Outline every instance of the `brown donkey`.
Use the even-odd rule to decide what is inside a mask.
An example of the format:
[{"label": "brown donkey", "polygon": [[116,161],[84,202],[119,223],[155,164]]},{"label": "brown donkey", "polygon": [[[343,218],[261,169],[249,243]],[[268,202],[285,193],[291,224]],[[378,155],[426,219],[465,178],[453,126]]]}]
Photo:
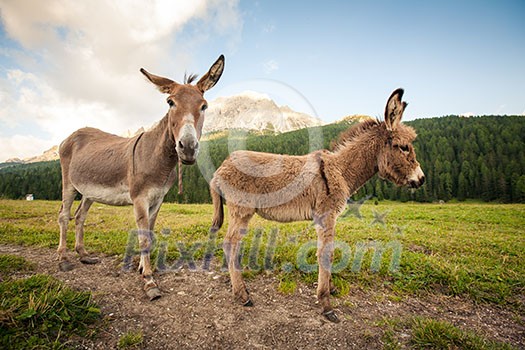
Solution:
[{"label": "brown donkey", "polygon": [[151,300],[158,298],[161,294],[153,278],[149,255],[156,218],[165,195],[175,182],[177,175],[176,166],[180,160],[184,164],[192,164],[196,161],[207,102],[202,95],[217,83],[223,71],[225,56],[221,55],[206,74],[194,85],[190,83],[197,77],[192,75],[182,85],[169,79],[151,74],[143,69],[139,70],[163,93],[169,94],[167,101],[169,109],[166,115],[153,129],[131,138],[124,138],[92,128],[79,129],[62,142],[59,150],[62,173],[62,205],[59,216],[60,236],[58,254],[62,269],[70,269],[66,256],[66,237],[71,207],[78,191],[83,197],[75,214],[76,224],[75,250],[80,256],[80,261],[89,264],[95,263],[99,260],[90,257],[83,245],[84,223],[88,211],[93,202],[98,202],[113,205],[133,205],[138,232],[139,245],[141,252],[139,269],[145,281],[144,289]]},{"label": "brown donkey", "polygon": [[215,212],[211,231],[216,232],[224,221],[223,206],[225,198],[229,213],[229,227],[224,239],[223,248],[228,265],[235,300],[246,306],[252,306],[250,298],[242,277],[238,258],[241,239],[247,231],[248,223],[255,213],[266,219],[282,222],[305,220],[314,220],[318,236],[317,255],[319,270],[317,296],[324,314],[330,321],[339,322],[328,299],[335,290],[331,282],[331,266],[333,258],[335,225],[337,218],[344,209],[348,199],[376,173],[399,186],[420,187],[424,181],[424,175],[417,160],[412,143],[417,135],[412,128],[401,123],[402,114],[407,104],[402,101],[403,89],[393,91],[386,105],[384,122],[369,120],[353,126],[341,135],[334,152],[318,151],[302,156],[293,156],[244,151],[233,152],[216,171],[210,185]]}]

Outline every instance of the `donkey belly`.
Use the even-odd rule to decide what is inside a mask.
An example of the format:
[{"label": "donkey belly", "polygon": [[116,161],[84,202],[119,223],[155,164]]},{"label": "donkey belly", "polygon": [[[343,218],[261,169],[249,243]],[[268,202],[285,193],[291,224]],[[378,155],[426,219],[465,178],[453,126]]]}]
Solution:
[{"label": "donkey belly", "polygon": [[287,205],[285,206],[280,206],[268,208],[257,208],[256,213],[263,218],[274,221],[281,222],[288,222],[310,220],[312,219],[312,212],[310,208],[306,208],[299,206]]},{"label": "donkey belly", "polygon": [[85,197],[97,202],[110,205],[114,205],[119,206],[128,205],[132,204],[132,202],[129,190],[127,186],[122,185],[114,187],[106,187],[101,185],[95,184],[85,185],[75,186],[76,189]]}]

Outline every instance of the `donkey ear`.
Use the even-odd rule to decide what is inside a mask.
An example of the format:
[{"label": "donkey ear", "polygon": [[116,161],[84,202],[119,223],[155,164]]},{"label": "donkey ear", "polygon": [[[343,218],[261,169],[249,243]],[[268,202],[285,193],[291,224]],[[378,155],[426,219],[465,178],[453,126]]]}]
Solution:
[{"label": "donkey ear", "polygon": [[389,131],[395,130],[401,121],[403,113],[407,105],[407,102],[402,102],[402,98],[404,91],[403,89],[399,88],[392,93],[387,102],[385,110],[385,123]]},{"label": "donkey ear", "polygon": [[220,55],[216,62],[212,65],[208,72],[198,81],[196,85],[198,89],[204,93],[206,91],[212,88],[219,80],[223,72],[224,68],[224,64],[225,60],[224,55]]},{"label": "donkey ear", "polygon": [[171,88],[172,86],[178,84],[170,79],[158,76],[155,75],[148,72],[143,68],[141,68],[140,71],[149,81],[156,85],[158,90],[163,93],[170,93]]}]

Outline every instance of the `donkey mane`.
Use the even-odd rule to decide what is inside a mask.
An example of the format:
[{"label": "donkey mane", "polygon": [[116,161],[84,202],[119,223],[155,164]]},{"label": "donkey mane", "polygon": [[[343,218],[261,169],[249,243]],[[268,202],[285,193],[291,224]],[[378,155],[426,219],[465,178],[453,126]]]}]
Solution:
[{"label": "donkey mane", "polygon": [[349,142],[353,140],[358,136],[363,134],[366,131],[380,124],[380,122],[376,119],[371,118],[361,122],[355,124],[346,130],[341,133],[336,141],[332,143],[332,150],[336,151],[342,148]]},{"label": "donkey mane", "polygon": [[196,80],[198,76],[197,74],[190,73],[188,76],[187,73],[185,73],[184,78],[184,84],[190,84]]}]

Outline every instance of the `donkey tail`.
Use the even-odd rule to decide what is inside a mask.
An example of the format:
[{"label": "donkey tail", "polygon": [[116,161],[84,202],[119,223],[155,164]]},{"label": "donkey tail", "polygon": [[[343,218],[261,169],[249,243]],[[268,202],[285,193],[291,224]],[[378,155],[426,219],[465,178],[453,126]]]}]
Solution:
[{"label": "donkey tail", "polygon": [[224,220],[224,211],[223,207],[224,203],[224,199],[220,190],[213,179],[210,184],[210,190],[212,201],[214,208],[214,212],[211,230],[209,231],[216,232],[222,227]]}]

